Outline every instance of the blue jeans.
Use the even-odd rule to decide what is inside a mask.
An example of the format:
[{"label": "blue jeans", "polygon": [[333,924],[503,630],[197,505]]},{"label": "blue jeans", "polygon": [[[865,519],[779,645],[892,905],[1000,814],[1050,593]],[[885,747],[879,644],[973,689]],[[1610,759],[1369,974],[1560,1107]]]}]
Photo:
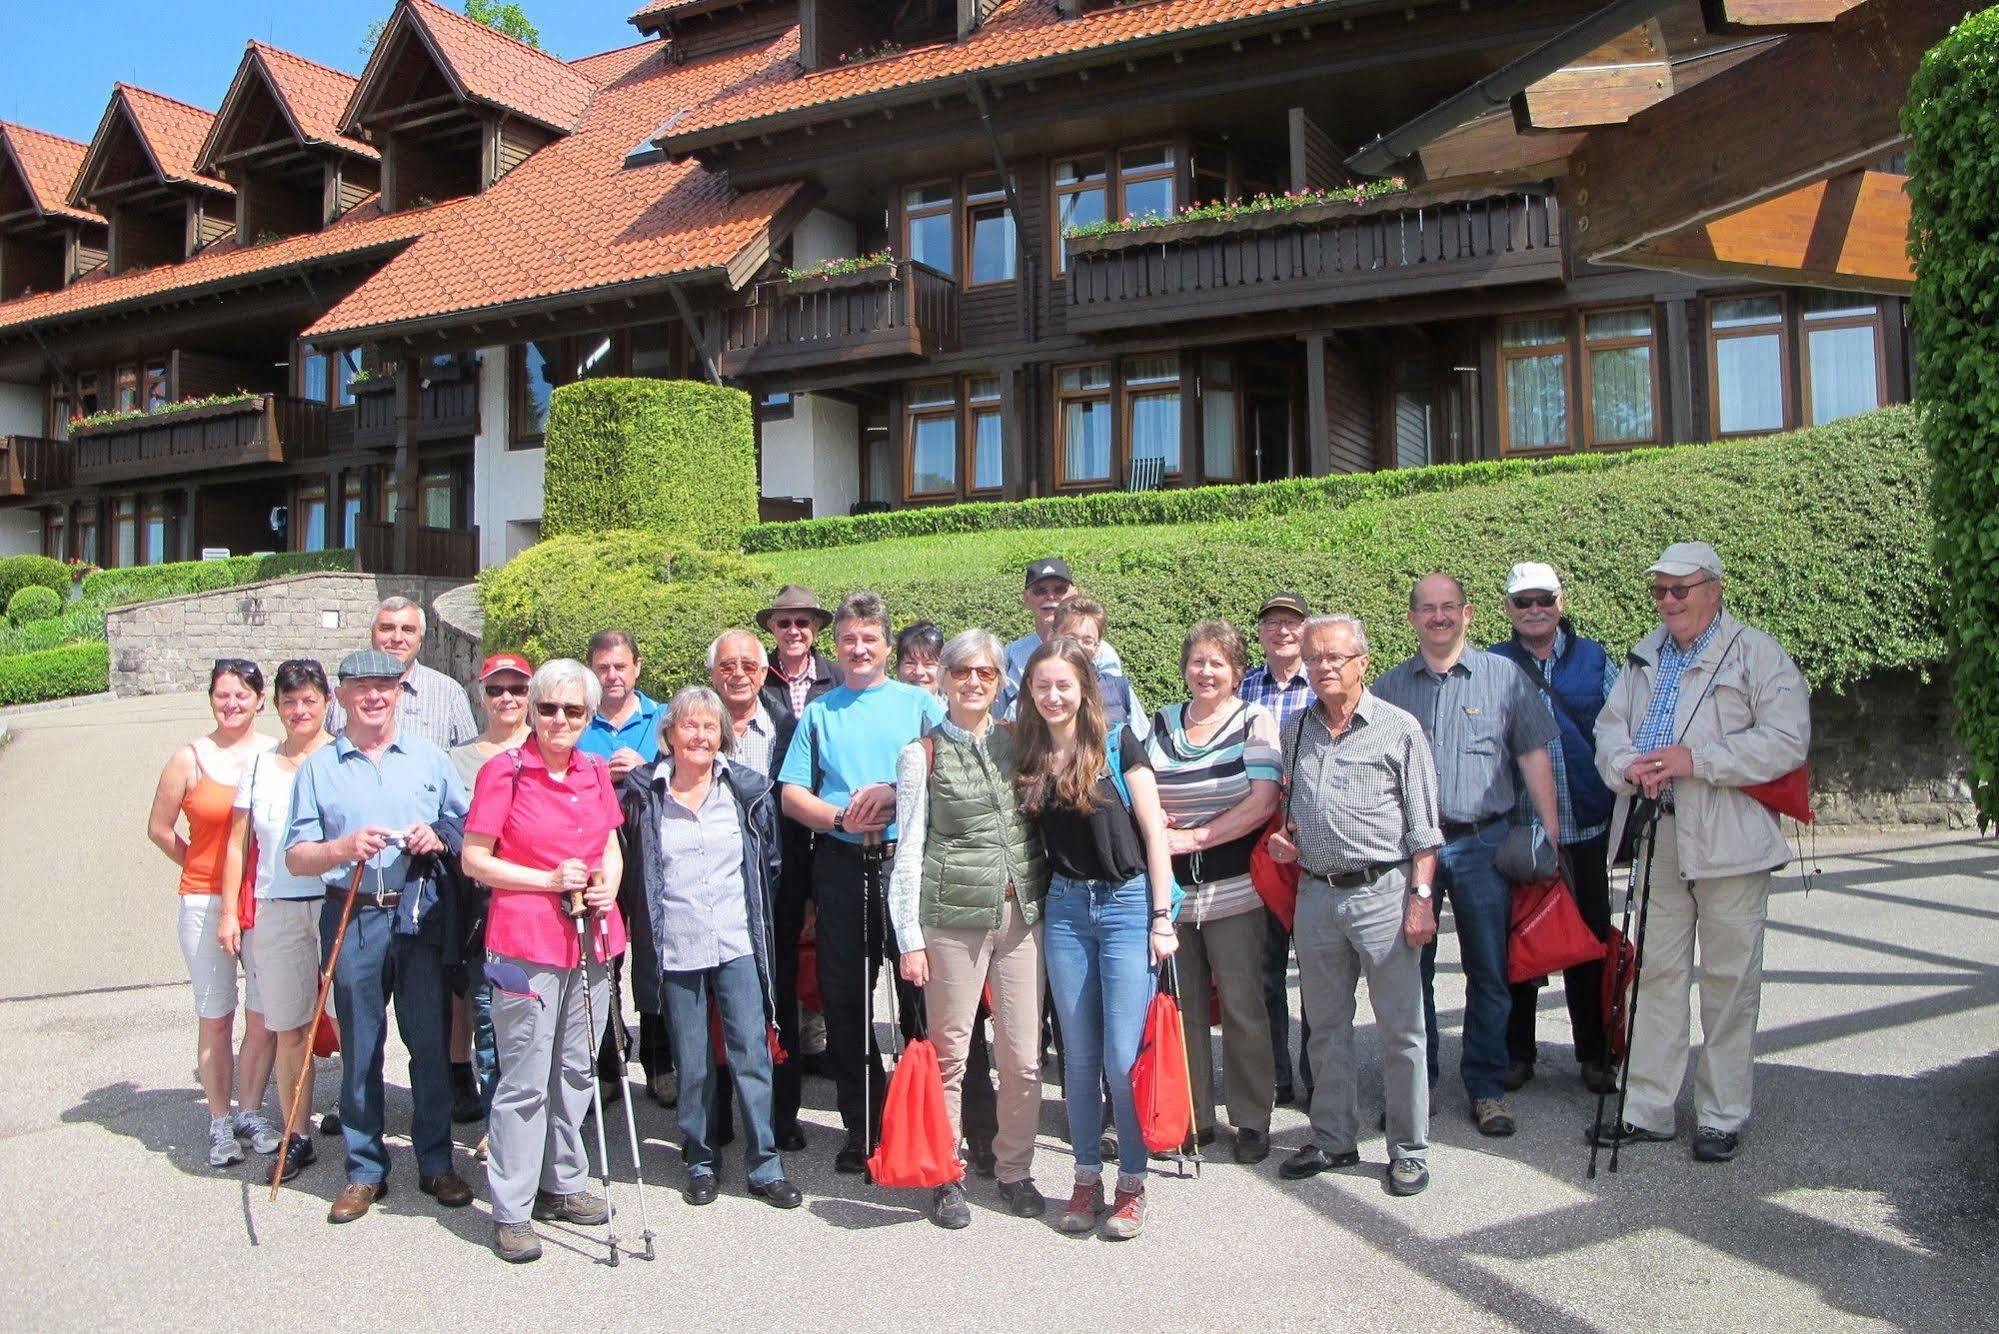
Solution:
[{"label": "blue jeans", "polygon": [[[349,1182],[372,1185],[386,1180],[390,1162],[384,1140],[384,1057],[388,1003],[393,998],[399,1032],[410,1055],[409,1079],[413,1102],[411,1136],[421,1175],[434,1176],[451,1170],[448,990],[442,952],[441,913],[433,915],[423,932],[417,936],[394,935],[392,910],[355,905],[334,974],[332,992],[343,1057],[340,1108]],[[329,898],[322,909],[321,940],[329,951],[339,922],[341,904]]]},{"label": "blue jeans", "polygon": [[1087,1173],[1101,1171],[1102,1094],[1100,1083],[1107,1076],[1118,1135],[1119,1167],[1124,1176],[1141,1176],[1147,1171],[1148,1156],[1138,1121],[1130,1074],[1141,1043],[1147,1007],[1156,989],[1148,942],[1150,894],[1144,875],[1121,884],[1077,880],[1057,874],[1052,878],[1043,912],[1043,952],[1049,986],[1063,1038],[1064,1095],[1077,1170]]},{"label": "blue jeans", "polygon": [[[1499,819],[1480,831],[1451,840],[1439,850],[1439,888],[1447,893],[1456,931],[1466,986],[1460,1075],[1472,1100],[1502,1097],[1508,1057],[1506,1044],[1511,1005],[1507,968],[1511,913],[1511,888],[1494,866],[1494,855],[1506,836],[1508,823]],[[1435,940],[1422,951],[1422,975],[1429,1079],[1434,1086],[1439,1074],[1438,1033],[1433,987],[1436,949]]]},{"label": "blue jeans", "polygon": [[709,1009],[711,996],[719,1013],[725,1052],[742,1112],[747,1178],[752,1185],[767,1185],[785,1176],[774,1144],[772,1066],[763,993],[754,957],[746,954],[709,970],[663,972],[663,991],[679,1083],[678,1124],[681,1133],[683,1162],[690,1178],[714,1175],[717,1165],[711,1130],[717,1079],[710,1032]]}]

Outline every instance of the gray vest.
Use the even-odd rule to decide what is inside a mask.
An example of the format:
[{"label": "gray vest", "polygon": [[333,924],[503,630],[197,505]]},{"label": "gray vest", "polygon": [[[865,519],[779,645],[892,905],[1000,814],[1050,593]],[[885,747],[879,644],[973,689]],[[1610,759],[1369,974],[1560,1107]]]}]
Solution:
[{"label": "gray vest", "polygon": [[1015,742],[1007,730],[996,725],[989,731],[983,750],[974,742],[955,740],[940,729],[933,733],[934,758],[928,784],[928,811],[918,920],[924,927],[996,928],[1000,925],[1006,886],[1011,880],[1024,920],[1031,925],[1038,919],[1048,880],[1045,854],[1038,830],[1015,806]]}]

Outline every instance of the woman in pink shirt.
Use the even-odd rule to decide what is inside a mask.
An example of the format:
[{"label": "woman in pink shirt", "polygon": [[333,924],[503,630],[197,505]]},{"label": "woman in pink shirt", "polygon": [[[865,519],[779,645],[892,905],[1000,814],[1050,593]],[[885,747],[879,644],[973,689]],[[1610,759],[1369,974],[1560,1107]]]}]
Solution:
[{"label": "woman in pink shirt", "polygon": [[[537,670],[527,688],[534,733],[521,747],[493,756],[479,771],[467,820],[462,869],[493,890],[485,942],[500,1074],[489,1117],[489,1180],[498,1255],[518,1264],[541,1254],[531,1216],[588,1225],[608,1222],[606,1201],[588,1190],[588,1163],[580,1126],[591,1103],[593,1063],[609,1000],[609,962],[626,948],[624,925],[615,907],[622,866],[616,831],[623,818],[606,762],[576,748],[600,702],[600,683],[581,662],[558,658]],[[576,924],[564,903],[578,900],[586,911],[590,958],[580,970]]]}]

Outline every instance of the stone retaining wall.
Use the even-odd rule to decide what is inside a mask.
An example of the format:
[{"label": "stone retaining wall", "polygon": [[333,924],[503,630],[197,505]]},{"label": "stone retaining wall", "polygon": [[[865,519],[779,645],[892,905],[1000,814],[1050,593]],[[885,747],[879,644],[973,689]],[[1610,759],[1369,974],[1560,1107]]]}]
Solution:
[{"label": "stone retaining wall", "polygon": [[1817,692],[1812,700],[1813,742],[1811,749],[1815,809],[1820,827],[1922,827],[1960,829],[1976,827],[1975,812],[1967,779],[1968,759],[1953,733],[1955,715],[1948,676],[1939,675],[1924,683],[1915,672],[1892,672],[1864,680],[1845,695]]},{"label": "stone retaining wall", "polygon": [[[331,675],[344,655],[370,645],[369,627],[380,600],[392,596],[408,596],[430,611],[437,597],[458,585],[458,581],[427,577],[324,572],[314,573],[114,608],[106,614],[111,689],[118,697],[204,689],[215,658],[241,656],[257,662],[268,672],[287,658],[317,658]],[[459,638],[429,634],[420,661],[461,681],[470,678],[474,664],[465,663]]]}]

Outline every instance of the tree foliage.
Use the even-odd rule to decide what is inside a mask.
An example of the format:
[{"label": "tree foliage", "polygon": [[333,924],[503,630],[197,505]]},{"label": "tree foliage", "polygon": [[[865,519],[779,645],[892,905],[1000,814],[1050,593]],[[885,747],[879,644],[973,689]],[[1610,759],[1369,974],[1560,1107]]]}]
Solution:
[{"label": "tree foliage", "polygon": [[[465,9],[467,16],[531,47],[541,49],[538,28],[533,24],[519,4],[492,0],[466,0]],[[387,26],[387,19],[379,17],[368,21],[358,50],[364,56],[371,56]]]}]

